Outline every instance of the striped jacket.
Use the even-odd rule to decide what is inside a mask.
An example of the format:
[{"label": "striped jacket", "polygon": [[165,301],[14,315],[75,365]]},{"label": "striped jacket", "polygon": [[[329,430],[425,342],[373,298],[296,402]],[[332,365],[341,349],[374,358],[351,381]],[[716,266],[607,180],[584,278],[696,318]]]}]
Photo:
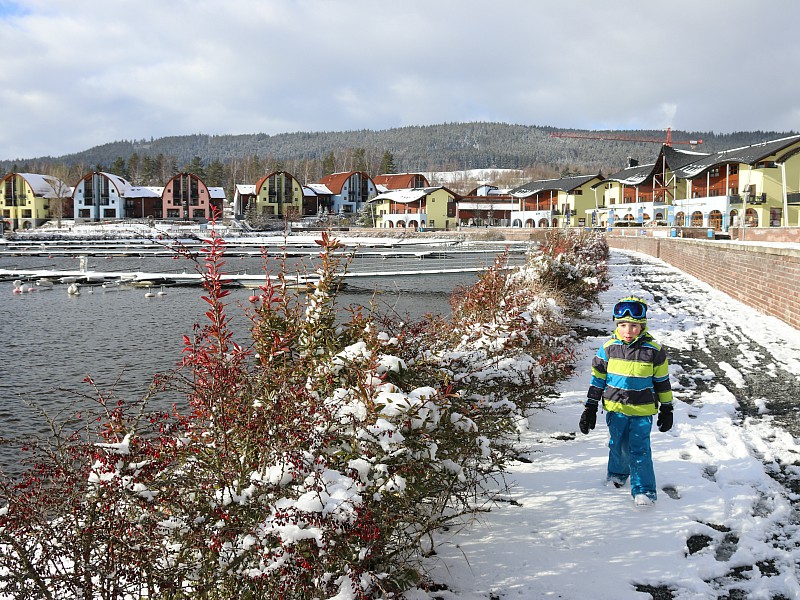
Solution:
[{"label": "striped jacket", "polygon": [[623,341],[615,330],[613,337],[599,349],[592,362],[592,374],[587,403],[596,405],[602,398],[605,410],[609,412],[617,412],[632,416],[646,416],[656,414],[660,403],[672,403],[672,396],[666,352],[645,329],[637,338],[628,344]]}]

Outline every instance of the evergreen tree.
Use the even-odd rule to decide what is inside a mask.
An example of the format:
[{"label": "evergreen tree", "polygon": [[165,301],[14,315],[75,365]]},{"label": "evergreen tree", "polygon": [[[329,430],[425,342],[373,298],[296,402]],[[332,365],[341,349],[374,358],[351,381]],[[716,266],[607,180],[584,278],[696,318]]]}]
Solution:
[{"label": "evergreen tree", "polygon": [[224,166],[220,160],[216,159],[209,164],[205,180],[206,184],[212,186],[224,186],[225,172]]},{"label": "evergreen tree", "polygon": [[352,156],[352,171],[359,171],[368,173],[369,169],[367,163],[366,156],[366,152],[364,148],[354,148]]},{"label": "evergreen tree", "polygon": [[114,174],[122,177],[127,179],[128,177],[127,167],[125,162],[123,158],[118,156],[110,168],[110,172]]},{"label": "evergreen tree", "polygon": [[128,160],[127,167],[128,180],[134,185],[140,185],[141,181],[141,172],[139,155],[135,152],[131,154]]},{"label": "evergreen tree", "polygon": [[329,175],[336,172],[335,163],[335,153],[331,150],[324,157],[322,166],[323,176]]},{"label": "evergreen tree", "polygon": [[379,170],[379,174],[391,174],[396,172],[396,167],[393,154],[387,150],[383,155]]},{"label": "evergreen tree", "polygon": [[203,165],[202,160],[199,156],[194,156],[190,164],[184,166],[183,171],[189,173],[197,175],[201,179],[205,180],[205,170]]}]

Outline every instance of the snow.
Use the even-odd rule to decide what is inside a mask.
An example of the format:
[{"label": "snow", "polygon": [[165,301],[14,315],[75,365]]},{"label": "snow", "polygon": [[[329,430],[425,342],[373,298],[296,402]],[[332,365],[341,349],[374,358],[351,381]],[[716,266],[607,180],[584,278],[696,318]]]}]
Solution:
[{"label": "snow", "polygon": [[[762,372],[773,378],[779,371],[797,379],[800,372],[800,332],[758,312],[655,259],[636,253],[613,251],[610,263],[611,289],[601,295],[602,306],[575,325],[610,332],[609,308],[619,298],[632,293],[644,297],[650,305],[649,329],[668,349],[675,400],[675,426],[664,434],[654,429],[651,438],[659,495],[654,507],[635,507],[628,487],[605,486],[607,431],[603,417],[586,437],[576,430],[588,386],[591,357],[607,335],[592,336],[581,346],[575,374],[559,386],[548,410],[530,415],[520,443],[527,461],[515,461],[507,475],[508,492],[498,488],[501,500],[471,522],[441,534],[436,554],[428,563],[432,580],[448,586],[444,591],[408,593],[409,600],[429,597],[445,600],[529,599],[594,600],[648,600],[652,588],[679,600],[742,597],[755,599],[800,598],[797,567],[800,562],[800,534],[792,503],[800,498],[772,478],[782,464],[797,477],[796,459],[800,453],[797,440],[769,415],[770,399],[756,399],[757,418],[740,413],[736,395],[754,373]],[[713,361],[712,345],[729,351],[727,360]]]}]

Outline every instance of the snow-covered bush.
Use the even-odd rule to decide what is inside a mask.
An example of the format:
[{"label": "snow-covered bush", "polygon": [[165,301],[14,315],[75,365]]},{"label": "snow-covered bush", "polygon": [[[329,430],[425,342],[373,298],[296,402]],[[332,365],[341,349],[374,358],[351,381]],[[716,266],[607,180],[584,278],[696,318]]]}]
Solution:
[{"label": "snow-covered bush", "polygon": [[[252,334],[246,345],[233,339],[223,285],[224,241],[214,235],[204,250],[206,320],[185,343],[183,366],[172,378],[159,378],[145,397],[175,388],[186,394],[186,406],[169,412],[150,412],[95,389],[100,417],[68,424],[73,430],[54,428],[52,440],[33,440],[22,450],[30,456],[29,468],[21,478],[0,478],[0,595],[17,598],[266,598],[338,600],[396,597],[425,581],[418,567],[433,532],[457,516],[480,509],[482,482],[501,473],[505,448],[525,412],[540,403],[547,387],[569,370],[571,355],[565,292],[525,270],[508,270],[504,256],[473,286],[455,295],[452,320],[439,317],[408,324],[359,310],[343,323],[337,319],[336,288],[342,266],[336,257],[337,242],[323,234],[317,283],[307,295],[269,279],[247,310]],[[589,301],[590,285],[580,292]]]},{"label": "snow-covered bush", "polygon": [[530,253],[526,267],[522,269],[521,276],[531,279],[538,279],[559,290],[565,301],[564,308],[571,314],[576,314],[588,308],[597,301],[600,292],[608,289],[607,268],[608,245],[605,236],[599,233],[586,230],[556,230],[549,233],[541,246]]}]

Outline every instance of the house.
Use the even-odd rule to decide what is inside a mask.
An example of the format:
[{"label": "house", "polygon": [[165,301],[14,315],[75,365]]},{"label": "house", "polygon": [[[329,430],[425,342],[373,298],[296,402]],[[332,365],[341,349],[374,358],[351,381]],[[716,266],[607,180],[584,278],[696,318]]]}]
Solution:
[{"label": "house", "polygon": [[124,214],[125,218],[155,219],[159,219],[163,218],[163,203],[162,199],[164,187],[158,186],[131,186],[127,191],[125,195],[125,210]]},{"label": "house", "polygon": [[509,195],[515,199],[515,206],[510,216],[511,226],[527,228],[585,226],[587,222],[584,216],[586,209],[597,207],[597,199],[593,186],[604,179],[600,174],[568,176],[556,179],[538,180],[527,183],[510,190]]},{"label": "house", "polygon": [[2,210],[3,227],[11,230],[36,228],[52,218],[72,218],[72,188],[57,177],[47,175],[28,173],[11,173],[4,176],[0,188],[0,206]]},{"label": "house", "polygon": [[233,202],[233,213],[235,219],[243,220],[251,204],[256,199],[256,186],[253,184],[236,184],[235,186]]},{"label": "house", "polygon": [[377,189],[373,181],[366,173],[359,171],[350,171],[341,173],[335,173],[322,178],[318,183],[323,185],[331,193],[331,205],[329,212],[342,215],[354,214],[361,210],[369,200],[377,196]]},{"label": "house", "polygon": [[800,134],[762,143],[706,155],[689,164],[673,168],[677,177],[686,180],[687,190],[685,197],[674,202],[674,221],[675,225],[708,227],[717,230],[726,230],[731,226],[739,226],[743,223],[748,227],[800,226]]},{"label": "house", "polygon": [[457,199],[457,222],[459,226],[508,226],[510,222],[510,216],[514,206],[514,200],[507,189],[501,189],[494,185],[483,184]]},{"label": "house", "polygon": [[126,193],[131,186],[127,180],[112,173],[95,171],[84,175],[75,186],[72,196],[74,205],[74,215],[76,222],[80,220],[95,222],[106,219],[119,219],[124,217],[124,205]]},{"label": "house", "polygon": [[373,177],[373,181],[379,192],[384,192],[389,190],[402,189],[413,189],[431,187],[429,180],[423,174],[417,173],[403,173],[401,174],[384,174]]},{"label": "house", "polygon": [[301,183],[287,171],[277,171],[263,177],[256,183],[254,204],[249,205],[248,210],[254,210],[258,216],[296,217],[302,214],[304,194]]},{"label": "house", "polygon": [[747,227],[763,227],[799,224],[800,214],[800,135],[714,153],[703,153],[677,149],[664,145],[654,163],[642,166],[632,165],[594,185],[596,190],[602,189],[602,202],[594,209],[586,209],[593,223],[610,226],[622,223],[642,225],[657,224],[698,227],[725,230],[742,222],[742,214]]},{"label": "house", "polygon": [[219,187],[209,188],[200,177],[192,173],[180,173],[173,176],[165,185],[162,198],[163,208],[163,214],[166,219],[173,219],[197,221],[202,223],[210,220],[217,215],[221,216],[225,199],[224,189]]},{"label": "house", "polygon": [[382,228],[439,229],[448,230],[456,227],[456,204],[457,194],[444,186],[433,187],[391,190],[378,195],[369,201],[375,227]]}]

